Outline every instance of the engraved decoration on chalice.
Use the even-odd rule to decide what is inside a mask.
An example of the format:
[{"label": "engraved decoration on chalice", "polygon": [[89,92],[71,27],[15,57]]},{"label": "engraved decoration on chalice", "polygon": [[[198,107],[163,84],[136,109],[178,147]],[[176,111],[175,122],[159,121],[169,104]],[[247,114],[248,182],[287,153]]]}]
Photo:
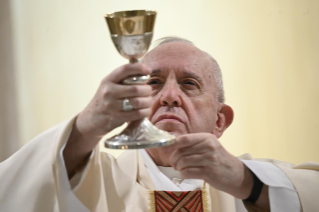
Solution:
[{"label": "engraved decoration on chalice", "polygon": [[[146,53],[151,43],[156,16],[156,11],[148,10],[133,10],[129,11],[123,11],[106,14],[105,17],[111,36],[113,42],[119,53],[125,58],[129,59],[130,63],[134,63]],[[146,117],[145,119],[136,121],[130,122],[127,127],[118,135],[105,141],[105,147],[113,149],[132,149],[151,148],[164,146],[172,144],[175,140],[175,136],[154,126]],[[123,81],[122,84],[130,85],[135,84],[142,84],[146,83],[150,76],[131,76]]]}]

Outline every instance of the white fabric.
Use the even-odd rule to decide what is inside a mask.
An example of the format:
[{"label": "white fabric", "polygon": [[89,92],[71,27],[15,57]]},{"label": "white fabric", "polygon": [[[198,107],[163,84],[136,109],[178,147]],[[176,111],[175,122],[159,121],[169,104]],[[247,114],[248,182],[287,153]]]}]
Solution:
[{"label": "white fabric", "polygon": [[[0,212],[15,212],[19,211],[28,212],[90,212],[75,195],[71,190],[62,155],[60,150],[64,147],[72,127],[74,118],[72,118],[48,130],[36,137],[25,145],[17,152],[8,159],[0,164]],[[62,140],[65,143],[54,142]]]},{"label": "white fabric", "polygon": [[203,180],[193,179],[182,179],[179,171],[174,170],[174,168],[170,167],[166,167],[158,166],[159,170],[167,177],[178,187],[183,191],[189,191],[199,189],[201,189],[203,185]]},{"label": "white fabric", "polygon": [[[243,162],[264,184],[269,186],[269,193],[270,207],[272,212],[280,212],[284,211],[297,212],[301,212],[301,207],[297,192],[288,177],[276,166],[270,163],[266,162],[247,160],[242,160]],[[203,181],[194,179],[181,179],[180,173],[171,167],[161,167],[156,165],[148,154],[143,148],[139,152],[143,160],[154,185],[156,190],[177,191],[189,191],[199,189],[203,186]],[[59,201],[65,203],[63,204],[67,212],[68,211],[73,211],[72,208],[77,208],[77,211],[87,212],[87,209],[71,194],[65,196],[62,191],[61,194]],[[59,172],[61,180],[59,184],[60,191],[64,190],[66,193],[70,185],[68,181],[67,174],[65,171],[65,166],[63,156],[63,151],[71,131],[71,129],[65,139],[64,145],[60,152],[59,162],[63,170]],[[241,212],[247,211],[240,199],[235,199],[236,207],[236,211]],[[78,182],[73,182],[73,188],[79,181],[74,180]],[[93,151],[91,158],[93,157],[94,153]]]},{"label": "white fabric", "polygon": [[[249,169],[256,174],[256,175],[265,185],[269,186],[269,191],[270,207],[272,212],[283,212],[281,211],[299,212],[301,211],[301,207],[297,192],[288,177],[276,166],[270,163],[257,161],[246,160],[242,160]],[[181,179],[179,172],[175,170],[171,167],[164,167],[156,166],[152,159],[145,150],[139,150],[141,156],[143,160],[156,189],[156,190],[179,191],[189,191],[201,188],[203,183],[203,180],[185,179],[186,180]],[[235,199],[236,207],[236,211],[240,212],[247,211],[244,206],[240,199]]]},{"label": "white fabric", "polygon": [[[147,211],[147,190],[136,182],[137,177],[143,179],[143,183],[153,188],[153,184],[148,176],[147,170],[143,165],[137,174],[135,165],[142,162],[142,157],[137,161],[138,156],[136,150],[131,155],[127,150],[124,163],[131,159],[135,166],[128,165],[124,170],[133,169],[127,172],[133,174],[132,178],[124,173],[117,164],[120,160],[116,161],[111,157],[103,153],[104,159],[100,159],[98,148],[89,165],[83,170],[80,189],[76,197],[73,193],[68,179],[63,157],[63,150],[74,122],[75,117],[48,130],[35,138],[8,159],[0,164],[0,212],[14,212],[23,210],[25,212],[89,212],[88,207],[92,211],[118,211],[117,205],[128,211],[139,211],[130,209],[136,205],[137,209],[143,207],[143,211]],[[298,166],[289,166],[276,163],[281,169],[269,163],[262,163],[255,161],[245,161],[246,165],[266,184],[270,185],[269,194],[272,211],[297,211],[295,206],[291,206],[292,202],[300,205],[296,192],[289,180],[281,170],[287,174],[298,190],[304,211],[316,211],[319,206],[316,198],[318,189],[319,169],[319,164],[306,163]],[[236,212],[238,207],[242,206],[242,202],[225,193],[209,188],[212,192],[213,198],[218,201],[213,204],[214,211],[235,211],[232,201],[236,202]],[[108,175],[111,167],[115,175],[109,174],[109,178],[99,179],[101,173],[98,173],[101,163]],[[104,186],[107,182],[112,188],[107,190],[112,192],[99,194],[98,189]],[[120,195],[114,198],[118,203],[111,202],[107,206],[107,202],[115,191]],[[165,178],[180,190],[171,180]],[[94,175],[94,178],[90,178],[89,173]],[[290,193],[295,197],[289,197]],[[157,171],[164,176],[163,172]],[[175,176],[173,172],[171,178]],[[98,191],[94,193],[89,191]],[[129,194],[125,195],[128,190]]]},{"label": "white fabric", "polygon": [[173,178],[177,178],[182,179],[180,172],[176,170],[171,167],[169,167],[157,166],[161,172],[163,172],[168,178],[172,180]]},{"label": "white fabric", "polygon": [[[190,191],[198,189],[201,189],[203,186],[203,180],[189,179],[180,179],[183,180],[179,183],[175,184],[177,178],[181,178],[179,172],[175,170],[171,167],[162,167],[156,166],[152,159],[144,149],[140,149],[139,152],[143,160],[145,165],[154,185],[156,190],[175,191]],[[242,201],[238,199],[235,199],[236,207],[236,212],[247,212],[247,211]],[[163,185],[163,182],[167,182],[167,184]]]},{"label": "white fabric", "polygon": [[295,212],[301,212],[301,207],[297,192],[294,187],[290,180],[283,171],[273,164],[266,162],[247,160],[242,160],[245,165],[261,180],[264,184],[269,186],[269,195],[270,207],[272,212],[280,212],[284,211]]},{"label": "white fabric", "polygon": [[[179,172],[174,170],[172,167],[160,167],[156,166],[152,159],[144,149],[139,150],[139,151],[142,158],[154,185],[156,190],[177,191],[190,191],[192,190],[201,189],[201,188],[203,184],[203,180],[193,179],[181,179]],[[168,177],[170,175],[171,179]]]},{"label": "white fabric", "polygon": [[[79,170],[78,171],[70,180],[69,183],[70,181],[71,188],[74,193],[77,189],[77,187],[80,183],[82,176],[82,175],[86,175],[86,174],[88,171],[89,166],[86,165],[86,166]],[[89,158],[89,161],[92,160],[96,153],[94,148]],[[60,153],[63,159],[63,152],[64,148],[63,148]]]},{"label": "white fabric", "polygon": [[142,158],[146,167],[151,178],[156,190],[176,191],[182,191],[181,188],[180,188],[173,183],[170,179],[163,174],[155,164],[146,151],[141,149],[139,151]]},{"label": "white fabric", "polygon": [[89,212],[89,211],[78,199],[74,194],[71,189],[71,185],[68,179],[68,175],[66,169],[63,155],[63,151],[66,145],[72,130],[72,127],[65,139],[62,147],[59,153],[59,163],[61,168],[60,169],[58,173],[59,174],[59,178],[60,180],[58,184],[59,188],[58,198],[60,203],[59,205],[60,207],[60,211],[71,212],[75,211],[80,212]]}]

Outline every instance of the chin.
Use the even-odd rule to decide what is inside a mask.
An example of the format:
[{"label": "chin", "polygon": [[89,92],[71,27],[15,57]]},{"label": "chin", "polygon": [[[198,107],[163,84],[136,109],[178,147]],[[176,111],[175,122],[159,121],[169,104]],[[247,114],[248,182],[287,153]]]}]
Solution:
[{"label": "chin", "polygon": [[186,130],[179,124],[169,123],[163,123],[159,122],[161,123],[156,123],[155,126],[159,129],[169,132],[171,134],[175,135],[176,137],[184,134],[187,134]]}]

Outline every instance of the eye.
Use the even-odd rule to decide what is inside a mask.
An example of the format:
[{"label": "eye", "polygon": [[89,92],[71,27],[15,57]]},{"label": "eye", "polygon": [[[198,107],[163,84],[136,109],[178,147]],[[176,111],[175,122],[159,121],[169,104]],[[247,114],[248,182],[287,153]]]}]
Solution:
[{"label": "eye", "polygon": [[147,83],[149,85],[157,85],[163,83],[158,79],[152,78],[151,77]]},{"label": "eye", "polygon": [[185,83],[183,84],[192,85],[196,86],[196,83],[190,80],[187,80],[183,82]]},{"label": "eye", "polygon": [[199,85],[195,80],[191,79],[186,79],[182,81],[182,83],[183,85],[191,88],[198,87],[199,87]]}]

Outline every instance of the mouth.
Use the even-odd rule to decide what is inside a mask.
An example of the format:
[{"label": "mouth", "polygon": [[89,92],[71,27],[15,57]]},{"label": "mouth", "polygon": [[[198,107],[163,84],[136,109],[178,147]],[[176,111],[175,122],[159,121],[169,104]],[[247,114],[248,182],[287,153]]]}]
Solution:
[{"label": "mouth", "polygon": [[177,116],[166,114],[162,114],[164,115],[160,115],[156,120],[154,123],[155,124],[161,122],[170,122],[179,123],[183,123],[183,121]]}]

